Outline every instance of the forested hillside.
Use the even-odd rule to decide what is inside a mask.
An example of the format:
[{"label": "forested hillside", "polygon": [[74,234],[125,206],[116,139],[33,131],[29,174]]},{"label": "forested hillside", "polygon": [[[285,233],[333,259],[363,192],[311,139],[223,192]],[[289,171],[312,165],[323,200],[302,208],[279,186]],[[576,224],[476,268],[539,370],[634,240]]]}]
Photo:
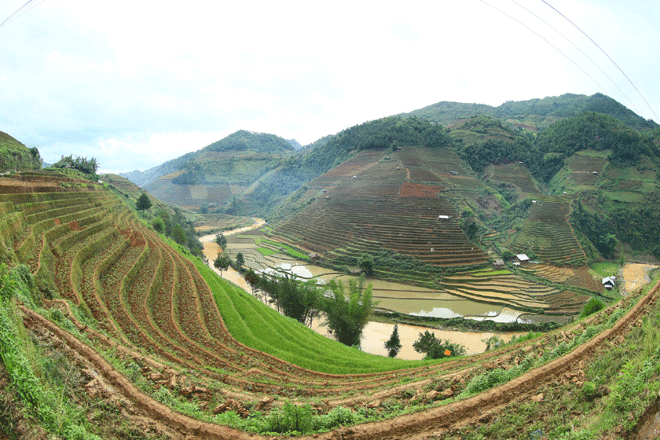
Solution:
[{"label": "forested hillside", "polygon": [[[494,245],[498,254],[504,250],[530,251],[534,244],[523,245],[528,236],[537,236],[525,221],[532,200],[542,194],[553,194],[564,198],[561,210],[571,214],[578,198],[585,208],[581,216],[570,214],[582,251],[557,255],[543,254],[557,262],[579,262],[585,259],[616,258],[622,252],[653,252],[655,235],[634,218],[651,214],[640,211],[655,191],[660,154],[656,125],[639,117],[609,97],[599,94],[588,96],[567,95],[520,102],[508,102],[496,108],[477,104],[441,103],[402,116],[394,116],[364,123],[323,138],[297,151],[286,140],[270,135],[240,131],[197,152],[167,163],[169,173],[150,183],[146,189],[164,200],[198,212],[212,212],[264,217],[274,224],[284,223],[320,198],[326,198],[327,194],[311,195],[311,181],[359,155],[371,151],[397,163],[405,182],[435,185],[461,218],[461,224],[473,244],[485,250]],[[441,158],[423,160],[442,160],[451,165],[444,172],[430,171],[433,162],[410,164],[397,158],[397,151],[408,147],[428,149]],[[365,188],[370,185],[378,186],[382,175],[360,184]],[[627,231],[621,219],[628,219],[634,227]],[[513,227],[520,228],[515,236],[503,233]],[[416,167],[428,169],[423,177]]]},{"label": "forested hillside", "polygon": [[42,162],[38,149],[36,147],[28,148],[20,142],[4,132],[0,132],[0,172],[12,171],[37,170],[41,168]]},{"label": "forested hillside", "polygon": [[482,115],[500,119],[520,128],[535,131],[545,128],[564,118],[576,116],[584,112],[595,112],[612,116],[629,126],[638,129],[651,129],[659,126],[656,122],[642,118],[613,99],[600,93],[590,96],[571,94],[566,94],[556,97],[549,97],[524,101],[509,101],[497,107],[490,106],[483,104],[467,104],[455,102],[440,102],[400,116],[414,116],[445,125],[477,115]]}]

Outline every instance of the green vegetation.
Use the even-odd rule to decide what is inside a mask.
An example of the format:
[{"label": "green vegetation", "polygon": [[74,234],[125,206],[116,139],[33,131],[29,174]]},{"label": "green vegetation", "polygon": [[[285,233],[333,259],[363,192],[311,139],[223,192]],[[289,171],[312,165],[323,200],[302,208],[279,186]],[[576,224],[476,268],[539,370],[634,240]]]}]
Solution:
[{"label": "green vegetation", "polygon": [[53,168],[75,169],[87,175],[91,176],[92,180],[98,180],[98,176],[96,174],[99,165],[95,158],[88,159],[83,157],[77,157],[74,159],[72,155],[67,156],[62,156],[59,161],[52,165]]},{"label": "green vegetation", "polygon": [[273,355],[302,367],[321,372],[344,374],[368,373],[406,368],[419,365],[418,361],[406,361],[370,355],[322,336],[294,320],[284,320],[278,312],[266,306],[251,295],[219,277],[201,262],[192,260],[211,289],[223,319],[233,337],[240,342]]},{"label": "green vegetation", "polygon": [[[30,339],[18,318],[14,297],[31,298],[34,287],[32,276],[25,266],[16,266],[9,271],[5,265],[0,265],[0,359],[11,384],[11,388],[19,395],[25,408],[23,414],[8,414],[4,410],[0,420],[0,430],[12,432],[23,417],[27,417],[31,422],[40,425],[46,432],[66,438],[85,439],[99,439],[101,438],[88,432],[86,419],[77,406],[71,403],[67,397],[69,384],[65,375],[72,373],[62,371],[62,362],[58,362],[57,357],[49,357],[37,352],[34,342]],[[12,402],[5,401],[0,402],[6,411],[11,410]],[[0,395],[1,400],[6,395]]]},{"label": "green vegetation", "polygon": [[9,171],[38,170],[42,167],[42,161],[37,147],[28,148],[10,135],[0,131],[0,171],[4,172]]},{"label": "green vegetation", "polygon": [[388,351],[388,356],[392,358],[396,357],[398,353],[402,347],[398,331],[398,325],[395,325],[392,333],[389,339],[385,342],[385,347]]},{"label": "green vegetation", "polygon": [[587,303],[584,308],[580,316],[582,318],[589,316],[605,308],[605,303],[601,300],[597,298],[591,298]]},{"label": "green vegetation", "polygon": [[280,276],[272,276],[265,275],[258,277],[256,283],[256,287],[266,292],[282,314],[292,318],[303,324],[311,327],[313,319],[319,316],[320,311],[323,309],[323,292],[316,283],[314,279],[304,282],[300,282],[295,275],[285,273]]},{"label": "green vegetation", "polygon": [[427,330],[424,333],[420,333],[418,339],[413,343],[413,347],[416,352],[426,354],[425,359],[440,359],[448,357],[463,356],[466,352],[465,346],[445,340],[437,339],[434,334]]},{"label": "green vegetation", "polygon": [[346,287],[341,280],[332,280],[328,286],[332,292],[333,296],[326,299],[323,309],[326,315],[326,325],[331,331],[334,338],[339,342],[348,346],[360,347],[360,341],[363,330],[367,323],[373,307],[372,292],[372,284],[365,286],[363,275],[358,281],[351,279]]},{"label": "green vegetation", "polygon": [[142,193],[138,198],[136,204],[136,209],[139,211],[147,210],[151,208],[152,204],[147,194],[146,193]]}]

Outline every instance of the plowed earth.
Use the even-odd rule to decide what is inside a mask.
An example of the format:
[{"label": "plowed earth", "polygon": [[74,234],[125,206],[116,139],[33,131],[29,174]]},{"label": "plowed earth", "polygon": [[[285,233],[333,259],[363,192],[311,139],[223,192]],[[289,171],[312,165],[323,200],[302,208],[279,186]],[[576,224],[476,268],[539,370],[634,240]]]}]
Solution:
[{"label": "plowed earth", "polygon": [[[513,401],[528,398],[537,390],[562,374],[583,365],[598,353],[598,347],[613,343],[617,338],[624,337],[637,320],[644,314],[646,307],[657,300],[660,284],[656,284],[638,303],[609,330],[604,331],[569,353],[512,381],[465,400],[385,421],[344,428],[328,433],[299,438],[310,439],[385,439],[394,438],[418,439],[441,436],[444,432],[477,420]],[[92,364],[98,373],[126,399],[130,401],[135,410],[143,417],[163,425],[183,438],[218,439],[252,439],[260,437],[234,429],[196,420],[173,411],[143,393],[93,349],[40,315],[26,308],[21,308],[26,326],[30,328],[40,327],[46,329],[66,343],[69,347]],[[112,341],[79,324],[80,329],[88,331],[88,335],[115,346]],[[495,362],[501,363],[510,362],[511,353],[499,352]],[[146,360],[143,356],[129,350],[123,350],[128,354]],[[152,368],[163,367],[156,362],[150,361]],[[453,363],[465,367],[465,360]],[[445,364],[448,370],[451,364]],[[612,312],[610,308],[605,313]]]},{"label": "plowed earth", "polygon": [[[141,374],[154,388],[165,387],[194,402],[210,413],[218,402],[234,402],[232,408],[245,417],[250,403],[259,402],[256,410],[265,411],[286,401],[304,403],[314,396],[315,411],[326,414],[332,407],[368,408],[386,413],[385,401],[393,400],[403,408],[427,403],[429,409],[383,421],[343,428],[331,432],[303,438],[333,439],[424,438],[443,435],[446,430],[463,425],[518,399],[525,399],[549,381],[587,361],[598,352],[598,347],[623,336],[658,294],[657,285],[615,325],[561,358],[527,373],[512,381],[471,398],[433,407],[439,401],[461,393],[471,378],[489,369],[516,365],[519,356],[549,350],[559,341],[574,338],[572,330],[584,330],[584,322],[531,341],[475,356],[403,370],[366,374],[326,374],[305,369],[244,345],[230,336],[210,291],[195,266],[122,209],[101,210],[81,228],[69,228],[67,223],[41,226],[58,238],[45,245],[41,238],[33,241],[40,263],[30,267],[35,271],[51,264],[59,292],[66,299],[89,310],[109,337],[77,321],[65,301],[54,301],[51,306],[60,307],[90,343],[84,342],[34,311],[21,307],[26,326],[36,333],[45,331],[61,341],[80,357],[130,405],[132,416],[161,427],[176,438],[223,439],[243,439],[260,437],[234,429],[197,420],[176,412],[147,395],[102,356],[98,350],[105,349],[118,353],[117,358],[139,365]],[[42,194],[34,199],[10,192],[8,197],[20,212],[28,204],[47,218],[51,202],[60,203],[60,199]],[[23,243],[20,230],[7,232],[9,242]],[[611,307],[591,319],[601,321],[613,312]],[[23,226],[37,227],[36,217]],[[300,347],[301,352],[314,352],[312,347]]]}]

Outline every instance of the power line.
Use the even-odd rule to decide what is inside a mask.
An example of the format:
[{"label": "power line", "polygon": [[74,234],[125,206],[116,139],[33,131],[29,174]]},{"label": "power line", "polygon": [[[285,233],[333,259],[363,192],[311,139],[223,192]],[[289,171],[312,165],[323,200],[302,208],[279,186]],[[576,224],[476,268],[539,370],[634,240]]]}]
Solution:
[{"label": "power line", "polygon": [[594,60],[571,40],[567,37],[560,31],[553,26],[541,17],[525,7],[519,3],[515,0],[510,0],[515,4],[536,18],[558,34],[563,38],[577,50],[595,66],[616,88],[626,99],[636,113],[639,113],[633,102],[618,85]]},{"label": "power line", "polygon": [[28,0],[25,4],[18,9],[0,24],[0,28],[14,20],[30,10],[44,2],[46,0]]},{"label": "power line", "polygon": [[646,104],[657,120],[660,120],[648,102],[644,97],[639,90],[631,80],[612,58],[585,32],[562,13],[554,7],[544,0],[540,0],[545,4],[552,9],[567,21],[579,31],[595,45],[614,65],[621,73],[632,86]]},{"label": "power line", "polygon": [[500,9],[490,4],[484,0],[478,0],[488,6],[494,9],[500,13],[506,16],[510,19],[516,22],[534,34],[560,53],[580,70],[588,77],[607,95],[607,92],[592,76],[575,61],[558,47],[551,42],[532,28],[528,26],[516,18],[507,13]]}]

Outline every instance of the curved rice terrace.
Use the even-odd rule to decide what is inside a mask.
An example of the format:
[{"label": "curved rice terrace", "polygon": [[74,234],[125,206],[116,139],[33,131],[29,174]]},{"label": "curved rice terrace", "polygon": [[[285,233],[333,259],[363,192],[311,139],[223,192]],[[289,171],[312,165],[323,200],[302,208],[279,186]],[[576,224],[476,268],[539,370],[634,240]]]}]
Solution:
[{"label": "curved rice terrace", "polygon": [[518,187],[522,192],[530,194],[539,194],[540,192],[530,172],[523,164],[511,163],[512,164],[498,165],[491,165],[485,174],[485,178],[489,177],[493,180],[512,184]]},{"label": "curved rice terrace", "polygon": [[[382,249],[409,256],[429,265],[448,266],[480,264],[486,262],[486,255],[481,249],[471,244],[463,232],[457,220],[457,213],[449,200],[437,194],[443,187],[410,181],[415,172],[409,168],[413,162],[408,156],[398,159],[403,153],[417,150],[407,147],[404,151],[385,156],[383,152],[360,154],[311,182],[309,192],[316,193],[315,200],[290,220],[274,229],[273,236],[282,242],[291,244],[308,252],[313,252],[328,260],[344,257],[378,252]],[[434,171],[426,169],[425,173],[437,177]],[[445,220],[439,220],[440,215],[450,217]],[[429,177],[425,177],[426,182],[433,180]]]},{"label": "curved rice terrace", "polygon": [[582,266],[586,264],[586,257],[573,232],[572,228],[568,222],[571,198],[563,196],[539,196],[538,203],[532,205],[528,217],[521,229],[515,236],[511,243],[511,249],[518,253],[533,252],[542,261],[559,265],[574,266]]},{"label": "curved rice terrace", "polygon": [[[52,308],[61,308],[65,318],[59,318],[60,326],[29,309],[23,309],[26,325],[63,341],[136,407],[132,410],[174,429],[174,438],[247,438],[247,434],[220,425],[227,424],[255,431],[250,414],[266,414],[289,402],[301,405],[311,403],[316,418],[344,411],[346,421],[336,421],[320,430],[341,429],[342,425],[369,420],[371,424],[321,436],[327,438],[338,435],[348,438],[386,438],[436,435],[476,417],[476,401],[482,413],[494,410],[552,380],[592,354],[596,349],[568,351],[568,360],[552,364],[552,359],[596,335],[596,326],[604,332],[590,344],[600,343],[625,334],[654,296],[647,296],[618,324],[608,317],[614,309],[587,322],[580,322],[527,343],[448,362],[413,362],[372,356],[331,341],[288,319],[218,277],[198,259],[186,257],[141,222],[117,197],[95,185],[79,183],[67,188],[55,179],[46,183],[24,180],[21,187],[0,178],[0,188],[5,189],[0,201],[1,241],[7,255],[13,254],[33,272],[38,290],[53,301],[44,300],[44,316],[52,316]],[[512,371],[507,393],[486,391],[478,400],[467,398],[482,389],[476,384],[492,370]],[[476,272],[447,279],[460,287],[467,277],[479,279],[505,294],[507,273]],[[538,290],[519,300],[537,301],[550,292]],[[166,408],[163,401],[176,410],[185,407],[186,416]],[[618,304],[622,312],[633,306],[631,301]],[[519,280],[509,280],[524,290]]]}]

